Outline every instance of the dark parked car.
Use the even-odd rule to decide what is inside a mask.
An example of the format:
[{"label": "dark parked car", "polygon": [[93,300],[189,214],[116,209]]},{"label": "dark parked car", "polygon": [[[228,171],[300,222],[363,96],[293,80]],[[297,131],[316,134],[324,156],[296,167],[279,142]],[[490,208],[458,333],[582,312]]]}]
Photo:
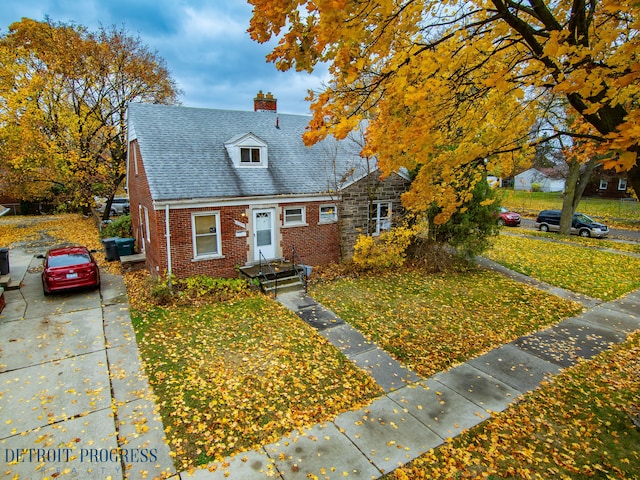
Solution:
[{"label": "dark parked car", "polygon": [[497,221],[499,225],[514,226],[520,226],[521,222],[521,218],[519,214],[508,210],[504,207],[501,207],[499,212]]},{"label": "dark parked car", "polygon": [[45,256],[41,256],[44,260],[42,278],[43,289],[46,296],[51,293],[70,290],[85,287],[90,287],[97,288],[100,284],[100,277],[99,268],[92,254],[87,248],[80,246],[73,246],[69,247],[62,247],[50,249]]},{"label": "dark parked car", "polygon": [[[586,215],[581,213],[574,213],[571,225],[571,233],[579,235],[583,237],[591,237],[602,238],[607,236],[609,232],[608,226],[595,221]],[[544,210],[539,213],[536,220],[536,227],[545,232],[550,231],[555,232],[559,231],[561,212],[560,210]]]}]

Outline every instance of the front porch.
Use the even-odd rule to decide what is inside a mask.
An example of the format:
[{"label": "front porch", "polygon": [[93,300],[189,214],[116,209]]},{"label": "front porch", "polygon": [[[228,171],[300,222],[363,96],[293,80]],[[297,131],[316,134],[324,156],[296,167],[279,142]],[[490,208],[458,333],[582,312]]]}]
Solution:
[{"label": "front porch", "polygon": [[251,280],[259,282],[261,289],[266,293],[277,297],[278,294],[287,291],[306,291],[307,280],[308,276],[308,267],[283,260],[271,260],[273,261],[263,262],[255,265],[240,267],[240,273]]}]

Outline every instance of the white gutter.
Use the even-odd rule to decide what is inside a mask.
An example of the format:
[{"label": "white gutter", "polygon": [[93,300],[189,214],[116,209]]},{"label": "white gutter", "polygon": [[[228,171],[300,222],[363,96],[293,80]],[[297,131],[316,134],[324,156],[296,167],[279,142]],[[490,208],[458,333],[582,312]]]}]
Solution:
[{"label": "white gutter", "polygon": [[283,204],[288,203],[315,202],[321,201],[328,202],[336,201],[340,199],[340,194],[336,192],[333,194],[306,194],[298,196],[263,196],[218,198],[196,199],[184,199],[170,200],[158,199],[154,200],[154,207],[157,209],[169,205],[174,209],[202,208],[213,207],[234,206],[253,205],[251,206],[270,205],[277,203]]},{"label": "white gutter", "polygon": [[167,259],[167,263],[168,285],[171,290],[172,263],[171,258],[170,224],[169,221],[169,204],[165,204],[165,227],[166,237]]}]

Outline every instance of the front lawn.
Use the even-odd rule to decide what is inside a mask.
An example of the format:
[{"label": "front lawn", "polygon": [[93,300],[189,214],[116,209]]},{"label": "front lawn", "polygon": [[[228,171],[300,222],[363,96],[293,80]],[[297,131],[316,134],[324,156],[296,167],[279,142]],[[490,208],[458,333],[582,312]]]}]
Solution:
[{"label": "front lawn", "polygon": [[569,480],[594,478],[611,479],[640,479],[640,430],[635,427],[629,415],[636,416],[640,413],[640,331],[626,341],[588,361],[583,361],[555,377],[552,382],[531,393],[503,412],[497,414],[489,420],[388,475],[388,480],[431,480],[459,478],[563,479]]},{"label": "front lawn", "polygon": [[581,306],[508,279],[494,272],[482,271],[428,275],[416,270],[406,270],[316,283],[310,292],[313,297],[336,313],[406,365],[425,377],[430,376],[525,334],[535,331],[582,312]]},{"label": "front lawn", "polygon": [[510,235],[501,235],[496,240],[493,248],[485,253],[487,257],[509,268],[547,283],[595,298],[607,301],[613,300],[628,292],[640,287],[640,258],[623,254],[602,251],[570,243],[552,242]]},{"label": "front lawn", "polygon": [[370,376],[350,362],[336,349],[294,314],[265,296],[248,294],[248,298],[206,306],[153,308],[146,311],[132,310],[132,317],[142,358],[158,401],[170,447],[176,455],[176,467],[184,470],[277,440],[287,432],[331,419],[344,411],[360,408],[382,392]]}]

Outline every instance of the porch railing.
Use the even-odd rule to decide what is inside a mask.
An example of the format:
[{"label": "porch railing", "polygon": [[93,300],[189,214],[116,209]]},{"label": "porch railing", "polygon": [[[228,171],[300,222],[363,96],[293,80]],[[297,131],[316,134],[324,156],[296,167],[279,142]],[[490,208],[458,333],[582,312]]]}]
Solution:
[{"label": "porch railing", "polygon": [[292,246],[292,262],[293,268],[296,274],[300,279],[303,284],[305,293],[307,292],[308,288],[308,280],[307,267],[305,267],[304,263],[295,246]]},{"label": "porch railing", "polygon": [[[259,252],[259,274],[261,278],[263,278],[265,282],[269,280],[268,273],[272,274],[274,279],[274,284],[273,293],[275,299],[277,297],[278,283],[278,277],[276,272],[273,268],[270,263],[263,254],[261,249]],[[269,272],[264,272],[266,268]]]}]

